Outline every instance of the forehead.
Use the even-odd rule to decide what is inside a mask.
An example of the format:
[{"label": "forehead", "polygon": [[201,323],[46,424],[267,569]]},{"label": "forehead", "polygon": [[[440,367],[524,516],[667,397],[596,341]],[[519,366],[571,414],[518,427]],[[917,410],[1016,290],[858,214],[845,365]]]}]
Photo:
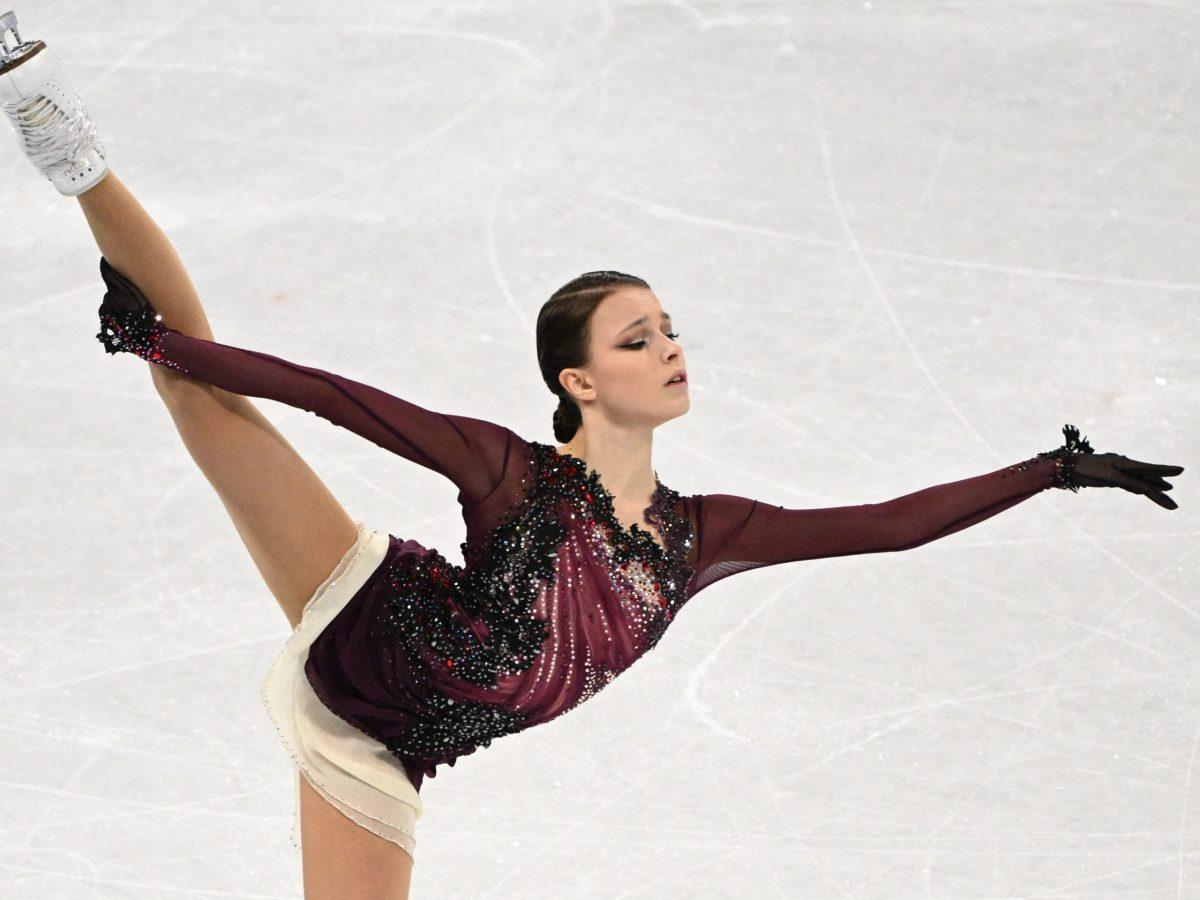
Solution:
[{"label": "forehead", "polygon": [[648,314],[653,322],[657,322],[663,309],[656,295],[649,289],[634,285],[625,285],[609,294],[599,305],[594,313],[595,317],[602,326],[624,327],[632,320]]}]

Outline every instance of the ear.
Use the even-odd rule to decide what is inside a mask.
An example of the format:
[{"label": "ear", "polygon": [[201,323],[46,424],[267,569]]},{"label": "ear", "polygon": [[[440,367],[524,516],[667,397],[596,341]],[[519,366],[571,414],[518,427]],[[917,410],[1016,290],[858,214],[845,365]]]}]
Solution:
[{"label": "ear", "polygon": [[562,370],[559,374],[559,382],[567,392],[571,396],[577,401],[594,399],[594,389],[591,385],[585,373],[579,369],[570,368]]}]

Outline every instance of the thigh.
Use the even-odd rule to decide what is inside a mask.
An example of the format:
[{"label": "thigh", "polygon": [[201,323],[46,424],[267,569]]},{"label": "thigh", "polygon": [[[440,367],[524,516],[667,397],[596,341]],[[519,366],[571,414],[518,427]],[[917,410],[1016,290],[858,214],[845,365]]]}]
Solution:
[{"label": "thigh", "polygon": [[305,900],[408,900],[414,859],[400,846],[360,826],[332,805],[301,774],[300,779],[300,820],[304,891]]},{"label": "thigh", "polygon": [[248,398],[213,389],[198,389],[163,398],[187,449],[217,493],[257,567],[294,630],[304,606],[357,538],[357,525],[311,468]]}]

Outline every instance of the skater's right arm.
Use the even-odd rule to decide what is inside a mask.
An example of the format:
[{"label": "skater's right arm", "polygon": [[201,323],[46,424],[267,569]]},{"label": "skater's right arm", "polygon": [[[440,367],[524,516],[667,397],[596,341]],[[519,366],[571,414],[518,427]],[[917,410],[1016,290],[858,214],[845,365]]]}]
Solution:
[{"label": "skater's right arm", "polygon": [[523,440],[507,428],[485,420],[431,411],[363,383],[316,368],[300,365],[274,356],[189,336],[163,325],[140,290],[101,257],[101,274],[108,288],[99,312],[103,327],[97,337],[109,353],[130,352],[154,364],[173,369],[234,394],[271,399],[311,412],[411,461],[444,475],[459,487],[459,502],[476,502],[489,494],[502,479],[508,457]]}]

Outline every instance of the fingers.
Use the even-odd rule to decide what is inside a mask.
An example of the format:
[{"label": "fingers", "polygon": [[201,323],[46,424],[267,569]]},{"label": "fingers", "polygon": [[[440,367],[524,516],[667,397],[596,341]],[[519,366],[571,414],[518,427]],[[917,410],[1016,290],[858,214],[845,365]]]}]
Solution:
[{"label": "fingers", "polygon": [[1164,479],[1156,476],[1150,476],[1142,475],[1138,478],[1145,484],[1163,490],[1170,490],[1174,487]]},{"label": "fingers", "polygon": [[1124,457],[1120,457],[1116,464],[1122,471],[1136,471],[1153,473],[1168,476],[1175,476],[1180,474],[1184,471],[1184,467],[1164,464],[1152,464],[1131,459]]},{"label": "fingers", "polygon": [[[1172,499],[1164,494],[1153,481],[1132,477],[1118,472],[1118,476],[1113,479],[1113,483],[1120,487],[1133,493],[1143,494],[1159,505],[1166,509],[1171,510],[1178,508],[1178,504]],[[1165,489],[1169,490],[1172,487],[1168,484]]]},{"label": "fingers", "polygon": [[1151,472],[1127,466],[1121,467],[1113,467],[1122,474],[1127,474],[1148,488],[1157,488],[1161,490],[1170,490],[1174,487],[1163,478]]},{"label": "fingers", "polygon": [[1169,465],[1148,463],[1121,457],[1115,466],[1119,472],[1132,474],[1142,487],[1141,491],[1165,509],[1177,509],[1178,504],[1160,492],[1174,489],[1172,485],[1161,476],[1174,476],[1183,472],[1183,467]]},{"label": "fingers", "polygon": [[1173,499],[1161,492],[1147,487],[1141,492],[1159,505],[1169,510],[1177,509],[1178,505]]}]

